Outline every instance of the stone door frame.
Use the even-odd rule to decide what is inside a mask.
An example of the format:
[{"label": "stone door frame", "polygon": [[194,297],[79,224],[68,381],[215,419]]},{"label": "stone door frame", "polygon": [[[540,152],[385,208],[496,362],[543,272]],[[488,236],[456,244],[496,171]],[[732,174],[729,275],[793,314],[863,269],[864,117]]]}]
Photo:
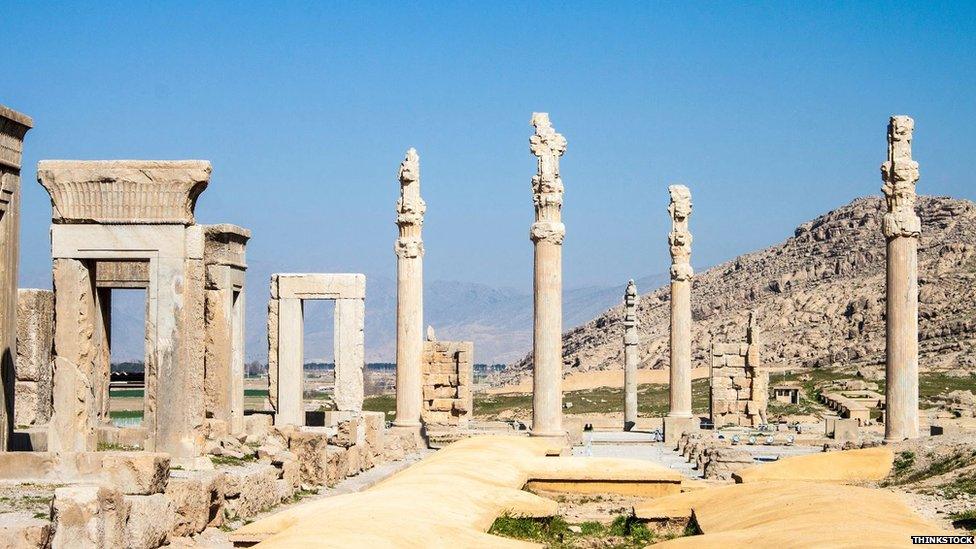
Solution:
[{"label": "stone door frame", "polygon": [[[60,346],[76,347],[79,325],[69,320],[73,315],[83,320],[88,313],[77,296],[91,290],[95,310],[100,311],[95,266],[97,261],[148,261],[149,280],[146,285],[146,326],[144,415],[143,424],[147,431],[146,450],[153,450],[187,446],[188,451],[197,444],[184,438],[197,426],[186,425],[187,410],[157,409],[157,402],[178,403],[193,408],[193,402],[185,402],[195,383],[195,373],[181,367],[182,338],[187,336],[181,329],[184,301],[186,259],[197,257],[202,261],[204,251],[188,249],[188,228],[182,225],[120,225],[65,224],[51,226],[52,254],[55,265],[55,301],[60,321],[55,324],[56,363],[54,376],[55,394],[55,411],[51,423],[49,446],[52,451],[93,451],[97,445],[96,427],[99,423],[98,396],[103,389],[107,398],[108,373],[98,371],[98,364],[78,364],[88,351],[74,353]],[[58,285],[59,263],[81,268],[82,278],[77,289]],[[88,325],[81,326],[80,330],[92,329],[96,333],[105,319],[97,312]],[[91,397],[91,402],[76,399],[80,393]],[[101,353],[101,341],[94,340],[96,354]]]},{"label": "stone door frame", "polygon": [[305,425],[304,400],[304,353],[303,342],[304,320],[304,302],[308,300],[331,300],[335,302],[333,342],[334,347],[335,377],[334,401],[339,411],[362,411],[363,397],[365,274],[284,273],[271,276],[271,298],[269,302],[269,398],[275,410],[275,425]]}]

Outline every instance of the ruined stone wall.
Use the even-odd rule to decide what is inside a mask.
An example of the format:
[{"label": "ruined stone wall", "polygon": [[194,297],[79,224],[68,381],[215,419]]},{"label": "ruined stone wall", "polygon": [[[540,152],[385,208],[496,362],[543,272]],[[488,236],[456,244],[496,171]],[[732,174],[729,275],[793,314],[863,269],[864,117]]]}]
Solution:
[{"label": "ruined stone wall", "polygon": [[466,426],[473,414],[472,388],[473,382],[473,342],[425,341],[424,345],[423,362],[423,393],[422,416],[423,422],[428,425]]},{"label": "ruined stone wall", "polygon": [[0,451],[6,450],[13,422],[16,340],[17,281],[19,260],[19,240],[20,178],[24,136],[32,126],[32,120],[27,116],[0,105]]},{"label": "ruined stone wall", "polygon": [[15,398],[15,425],[22,426],[46,424],[50,418],[52,402],[52,379],[53,365],[52,358],[54,331],[54,294],[51,290],[28,289],[20,289],[18,293],[17,308],[17,342]]},{"label": "ruined stone wall", "polygon": [[713,343],[711,350],[711,419],[716,428],[730,425],[755,427],[766,422],[766,410],[768,399],[768,370],[760,365],[759,344],[754,342],[742,343]]}]

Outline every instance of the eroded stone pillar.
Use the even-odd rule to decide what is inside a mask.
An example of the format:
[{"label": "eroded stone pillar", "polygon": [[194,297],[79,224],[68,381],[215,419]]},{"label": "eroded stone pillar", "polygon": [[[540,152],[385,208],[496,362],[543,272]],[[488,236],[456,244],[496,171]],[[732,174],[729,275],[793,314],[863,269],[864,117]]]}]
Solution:
[{"label": "eroded stone pillar", "polygon": [[33,124],[31,118],[21,113],[0,105],[0,451],[6,451],[13,428],[16,343],[17,282],[19,261],[19,243],[20,177],[24,136]]},{"label": "eroded stone pillar", "polygon": [[919,178],[919,164],[913,160],[911,146],[914,122],[909,116],[892,116],[888,126],[888,157],[881,167],[883,183],[882,190],[886,198],[887,211],[883,217],[882,230],[887,242],[886,285],[886,389],[885,442],[894,442],[919,436],[918,393],[918,303],[917,248],[921,227],[920,218],[915,214],[916,185]]},{"label": "eroded stone pillar", "polygon": [[364,397],[364,301],[360,299],[337,299],[335,303],[334,316],[334,346],[335,380],[334,400],[338,411],[361,411]]},{"label": "eroded stone pillar", "polygon": [[634,281],[630,280],[626,288],[624,296],[624,336],[623,340],[624,346],[624,431],[630,431],[636,423],[638,415],[637,388],[638,348],[637,315],[637,289]]},{"label": "eroded stone pillar", "polygon": [[397,223],[399,234],[395,247],[397,258],[397,313],[396,368],[396,418],[393,425],[400,427],[419,428],[421,424],[423,336],[423,274],[422,261],[424,250],[421,233],[426,205],[420,195],[420,174],[419,157],[412,147],[400,166],[398,175],[401,187],[401,196],[397,203]]},{"label": "eroded stone pillar", "polygon": [[533,359],[533,405],[532,436],[561,437],[566,436],[562,426],[562,394],[561,390],[562,372],[562,293],[561,250],[566,228],[560,220],[564,189],[559,170],[559,158],[566,152],[567,140],[552,127],[548,113],[533,113],[531,123],[536,131],[530,138],[530,151],[537,159],[537,173],[532,179],[535,214],[535,221],[531,227],[530,238],[534,244],[534,304]]},{"label": "eroded stone pillar", "polygon": [[303,397],[304,381],[303,358],[303,305],[301,299],[294,298],[278,299],[278,347],[276,385],[276,407],[275,424],[301,426],[305,424]]},{"label": "eroded stone pillar", "polygon": [[52,385],[52,359],[54,328],[54,296],[52,291],[36,289],[18,289],[16,378],[15,425],[42,425],[48,423],[51,413]]},{"label": "eroded stone pillar", "polygon": [[98,349],[96,322],[99,316],[96,310],[95,287],[91,271],[86,262],[74,259],[55,259],[53,263],[53,281],[56,298],[54,347],[55,357],[53,377],[53,412],[49,429],[48,450],[52,452],[69,452],[92,451],[96,449],[95,427],[97,415],[96,385]]},{"label": "eroded stone pillar", "polygon": [[690,260],[692,237],[688,227],[688,219],[692,210],[691,193],[685,185],[669,185],[670,202],[668,210],[672,220],[672,229],[668,237],[672,262],[671,266],[670,350],[669,412],[664,423],[666,444],[677,440],[682,432],[693,427],[691,383],[691,326],[692,322],[690,298],[693,272]]}]

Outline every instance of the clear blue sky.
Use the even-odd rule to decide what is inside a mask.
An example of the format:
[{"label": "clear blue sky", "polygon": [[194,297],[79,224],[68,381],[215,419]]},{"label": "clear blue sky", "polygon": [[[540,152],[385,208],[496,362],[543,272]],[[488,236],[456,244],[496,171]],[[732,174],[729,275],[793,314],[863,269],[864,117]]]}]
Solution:
[{"label": "clear blue sky", "polygon": [[[394,276],[396,169],[407,147],[417,147],[422,159],[422,193],[428,204],[426,276],[526,288],[531,286],[531,177],[535,168],[527,146],[530,112],[546,110],[570,144],[563,160],[566,234],[564,265],[566,286],[619,283],[627,278],[667,270],[667,184],[682,181],[694,192],[694,263],[698,269],[783,240],[797,224],[864,194],[879,194],[887,117],[898,112],[916,117],[916,157],[921,163],[920,193],[976,198],[972,176],[976,147],[976,10],[974,3],[635,3],[497,2],[441,4],[252,2],[67,3],[2,1],[4,53],[0,58],[0,102],[34,117],[36,127],[26,139],[21,285],[49,285],[49,200],[34,178],[37,159],[200,158],[213,161],[213,180],[196,208],[200,222],[231,222],[253,229],[249,261],[267,271],[363,272],[370,276]],[[263,301],[267,280],[250,280],[253,298]]]}]

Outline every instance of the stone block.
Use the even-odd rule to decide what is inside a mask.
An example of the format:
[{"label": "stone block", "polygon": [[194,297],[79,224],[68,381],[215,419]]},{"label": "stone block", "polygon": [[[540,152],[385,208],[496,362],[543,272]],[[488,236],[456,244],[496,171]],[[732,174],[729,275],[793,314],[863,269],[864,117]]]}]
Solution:
[{"label": "stone block", "polygon": [[327,483],[329,461],[328,442],[329,438],[328,434],[303,431],[297,431],[290,436],[289,443],[289,451],[294,454],[299,464],[301,482],[313,485],[323,485]]},{"label": "stone block", "polygon": [[337,433],[333,436],[329,438],[329,444],[348,448],[356,444],[365,444],[365,427],[362,423],[360,417],[353,417],[339,422]]},{"label": "stone block", "polygon": [[138,495],[145,495],[163,492],[169,479],[170,465],[170,458],[168,454],[152,452],[99,452],[78,454],[78,471],[84,475],[99,474],[103,481],[125,494]]},{"label": "stone block", "polygon": [[346,448],[331,445],[326,447],[327,465],[325,483],[328,487],[333,487],[347,476],[348,468],[348,453]]},{"label": "stone block", "polygon": [[35,517],[28,512],[0,513],[0,549],[43,549],[49,547],[53,531],[53,525],[49,520]]},{"label": "stone block", "polygon": [[364,429],[365,445],[368,450],[370,455],[374,457],[382,454],[384,446],[385,432],[385,418],[383,412],[364,412],[362,414],[361,419]]},{"label": "stone block", "polygon": [[666,416],[664,418],[664,441],[665,445],[673,445],[676,447],[678,441],[684,433],[693,434],[699,430],[700,421],[697,417],[685,418]]},{"label": "stone block", "polygon": [[129,515],[125,529],[125,547],[133,549],[155,549],[163,544],[174,525],[175,517],[172,500],[164,494],[127,496],[123,497],[129,508]]},{"label": "stone block", "polygon": [[436,398],[431,401],[429,408],[431,411],[438,412],[438,411],[445,412],[443,411],[449,412],[453,409],[454,403],[453,399],[447,398]]},{"label": "stone block", "polygon": [[129,512],[128,505],[120,491],[100,486],[76,485],[56,489],[53,504],[53,521],[57,526],[52,542],[54,548],[91,548],[126,547],[126,523]]},{"label": "stone block", "polygon": [[223,518],[223,472],[209,471],[177,471],[170,480],[164,495],[172,502],[173,519],[172,536],[189,536],[202,531],[209,526],[220,526]]},{"label": "stone block", "polygon": [[224,482],[225,489],[224,494],[226,514],[230,517],[249,518],[280,503],[281,501],[277,484],[279,472],[274,466],[266,464],[250,464],[245,466],[229,468],[225,471]]}]

